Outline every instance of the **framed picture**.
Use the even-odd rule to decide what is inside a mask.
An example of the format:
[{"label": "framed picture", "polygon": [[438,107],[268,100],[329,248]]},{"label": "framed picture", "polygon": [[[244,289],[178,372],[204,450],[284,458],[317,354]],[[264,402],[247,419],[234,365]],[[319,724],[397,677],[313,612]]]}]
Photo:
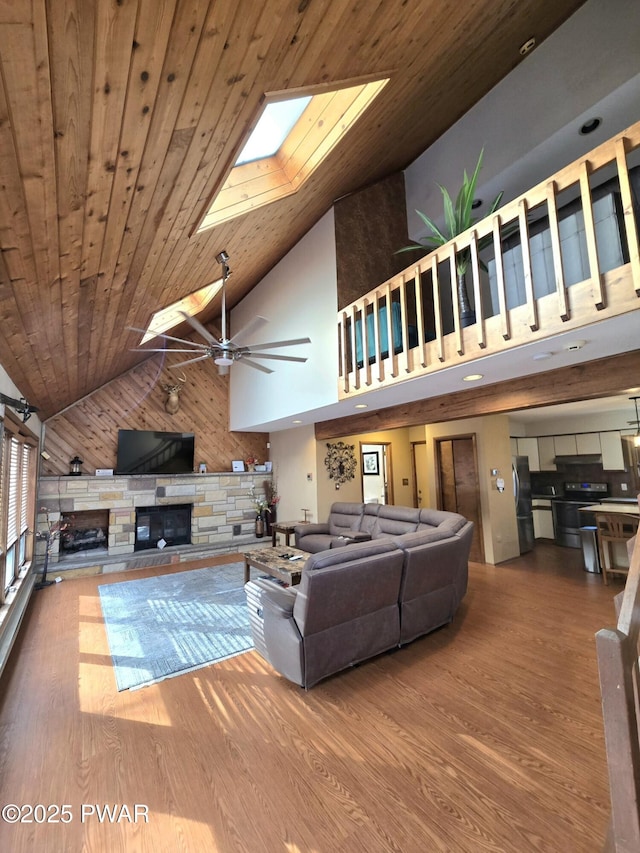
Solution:
[{"label": "framed picture", "polygon": [[363,466],[363,474],[368,475],[379,475],[379,454],[376,450],[372,452],[363,452],[362,456]]},{"label": "framed picture", "polygon": [[232,462],[232,472],[244,472],[245,468],[244,462],[241,460],[235,460],[233,461]]}]

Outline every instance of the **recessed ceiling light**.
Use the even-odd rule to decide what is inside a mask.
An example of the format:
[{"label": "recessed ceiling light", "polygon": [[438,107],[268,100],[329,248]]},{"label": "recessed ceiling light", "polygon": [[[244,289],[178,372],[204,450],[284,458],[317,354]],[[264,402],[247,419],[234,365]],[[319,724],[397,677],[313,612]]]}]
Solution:
[{"label": "recessed ceiling light", "polygon": [[532,38],[530,38],[521,45],[519,49],[520,54],[524,56],[530,52],[536,45],[536,40],[533,36]]},{"label": "recessed ceiling light", "polygon": [[355,405],[355,408],[360,409],[365,409],[369,406],[368,405],[363,403],[360,403]]},{"label": "recessed ceiling light", "polygon": [[602,119],[598,117],[595,117],[588,120],[582,124],[579,130],[580,135],[587,135],[595,131],[602,123]]},{"label": "recessed ceiling light", "polygon": [[575,351],[580,349],[584,347],[587,342],[583,340],[578,340],[569,343],[565,345],[564,349],[567,351]]},{"label": "recessed ceiling light", "polygon": [[536,361],[547,360],[553,357],[553,352],[541,352],[533,355],[532,360]]},{"label": "recessed ceiling light", "polygon": [[477,373],[479,374],[470,374],[466,376],[463,377],[463,381],[477,381],[483,378],[485,376],[482,374]]},{"label": "recessed ceiling light", "polygon": [[301,424],[302,422],[301,420],[297,419],[298,420],[293,420],[292,423],[297,424]]}]

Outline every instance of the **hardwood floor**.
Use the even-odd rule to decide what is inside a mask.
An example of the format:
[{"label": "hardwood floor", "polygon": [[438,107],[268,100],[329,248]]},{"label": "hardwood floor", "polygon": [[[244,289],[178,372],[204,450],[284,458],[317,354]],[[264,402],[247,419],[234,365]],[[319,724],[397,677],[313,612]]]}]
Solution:
[{"label": "hardwood floor", "polygon": [[[0,820],[0,850],[72,853],[79,851],[234,851],[298,853],[538,851],[576,853],[600,850],[610,812],[594,639],[597,629],[614,623],[613,598],[621,583],[604,587],[600,577],[583,572],[579,552],[539,543],[533,553],[497,567],[472,563],[468,594],[454,624],[304,691],[276,675],[254,651],[135,692],[117,693],[97,592],[97,585],[122,580],[123,574],[69,580],[35,593],[0,685],[0,803],[69,805],[70,822],[9,824]],[[139,822],[114,821],[86,810],[89,805],[126,805],[133,820],[135,803],[148,807],[148,824],[138,809]],[[128,578],[192,568],[184,564],[127,573]],[[234,554],[207,563],[233,562]]]}]

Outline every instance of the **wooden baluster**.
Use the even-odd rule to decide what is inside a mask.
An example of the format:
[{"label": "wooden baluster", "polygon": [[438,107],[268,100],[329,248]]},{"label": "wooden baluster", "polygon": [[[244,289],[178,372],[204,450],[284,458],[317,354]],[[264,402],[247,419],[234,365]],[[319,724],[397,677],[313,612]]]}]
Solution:
[{"label": "wooden baluster", "polygon": [[580,165],[580,187],[584,220],[585,234],[590,271],[590,276],[594,289],[594,303],[597,310],[602,310],[606,305],[606,296],[604,286],[603,277],[600,271],[593,213],[591,191],[589,181],[589,173],[590,163],[584,159]]},{"label": "wooden baluster", "polygon": [[634,214],[633,201],[626,157],[627,139],[621,136],[616,142],[616,158],[626,234],[633,282],[636,295],[640,297],[640,255],[638,237]]},{"label": "wooden baluster", "polygon": [[474,229],[471,233],[471,242],[470,246],[471,258],[471,266],[473,282],[475,312],[476,316],[476,329],[478,345],[481,349],[486,348],[487,343],[486,338],[486,327],[481,289],[480,268],[478,250],[478,242],[477,233]]},{"label": "wooden baluster", "polygon": [[531,331],[537,331],[539,327],[538,312],[533,287],[529,233],[527,217],[528,208],[526,199],[521,199],[518,204],[519,212],[519,222],[522,256],[526,301],[529,311],[529,318],[528,323]]},{"label": "wooden baluster", "polygon": [[500,215],[496,214],[493,219],[493,237],[495,258],[496,276],[499,306],[501,333],[504,340],[511,339],[510,321],[507,309],[507,304],[502,249],[500,229],[502,224]]},{"label": "wooden baluster", "polygon": [[554,271],[554,276],[559,307],[559,314],[561,319],[566,322],[570,317],[567,293],[563,272],[558,219],[556,194],[557,186],[555,181],[550,181],[547,185],[546,191],[547,205]]},{"label": "wooden baluster", "polygon": [[426,339],[424,317],[424,306],[422,293],[421,278],[422,271],[420,265],[415,267],[414,277],[417,324],[418,346],[418,356],[421,367],[427,367],[426,344]]},{"label": "wooden baluster", "polygon": [[437,353],[438,359],[441,363],[445,361],[442,322],[440,292],[440,284],[438,274],[438,256],[435,252],[432,258],[432,277],[433,287],[434,309],[436,331]]}]

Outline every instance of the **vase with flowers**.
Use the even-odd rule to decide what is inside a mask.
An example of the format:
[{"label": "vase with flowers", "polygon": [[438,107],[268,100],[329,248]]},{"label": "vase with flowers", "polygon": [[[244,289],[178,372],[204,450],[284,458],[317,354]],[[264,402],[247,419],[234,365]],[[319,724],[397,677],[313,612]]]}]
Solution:
[{"label": "vase with flowers", "polygon": [[274,481],[267,485],[266,491],[269,511],[266,516],[265,520],[266,522],[265,526],[267,535],[271,535],[271,526],[277,522],[277,506],[280,500],[280,497],[277,490],[277,485]]},{"label": "vase with flowers", "polygon": [[256,538],[262,538],[265,533],[265,519],[270,513],[270,506],[266,495],[262,496],[257,495],[255,491],[255,486],[252,485],[249,494],[256,514],[255,525],[255,532]]},{"label": "vase with flowers", "polygon": [[257,458],[253,456],[249,456],[246,460],[247,469],[250,473],[251,472],[255,471],[255,466],[257,462]]}]

